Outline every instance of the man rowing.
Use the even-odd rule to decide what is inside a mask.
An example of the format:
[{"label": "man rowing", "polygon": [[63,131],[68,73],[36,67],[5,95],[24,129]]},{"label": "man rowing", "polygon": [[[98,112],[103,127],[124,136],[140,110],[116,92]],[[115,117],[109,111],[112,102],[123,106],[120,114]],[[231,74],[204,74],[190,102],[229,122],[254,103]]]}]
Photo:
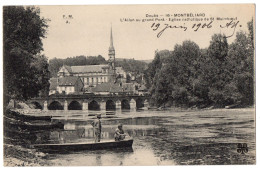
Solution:
[{"label": "man rowing", "polygon": [[116,129],[114,137],[115,137],[115,141],[120,141],[125,139],[126,134],[124,133],[123,126],[122,124],[119,124],[117,129]]}]

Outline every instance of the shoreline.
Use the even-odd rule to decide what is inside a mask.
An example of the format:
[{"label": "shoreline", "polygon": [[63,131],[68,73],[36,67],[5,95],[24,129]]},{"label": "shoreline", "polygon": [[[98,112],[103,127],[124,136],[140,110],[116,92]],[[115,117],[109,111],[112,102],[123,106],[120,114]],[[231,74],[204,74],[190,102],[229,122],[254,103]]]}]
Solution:
[{"label": "shoreline", "polygon": [[[247,111],[254,112],[255,114],[255,107],[247,107],[243,108],[238,108],[228,109],[224,108],[206,109],[187,109],[173,108],[165,110],[158,111],[152,110],[128,111],[124,112],[110,112],[112,111],[105,112],[101,112],[103,120],[115,119],[134,118],[139,117],[143,117],[160,116],[162,117],[167,116],[175,116],[176,114],[185,113],[189,112],[189,113],[193,112],[196,113],[201,112],[202,115],[205,112],[217,112],[221,111],[226,112]],[[90,111],[74,110],[70,110],[66,111],[62,110],[52,111],[54,110],[48,111],[50,110],[46,111],[31,109],[11,109],[14,111],[19,112],[17,113],[33,116],[52,116],[53,121],[54,120],[75,120],[79,121],[90,120],[94,118],[96,114],[100,113],[100,111]],[[110,113],[115,113],[113,114]]]}]

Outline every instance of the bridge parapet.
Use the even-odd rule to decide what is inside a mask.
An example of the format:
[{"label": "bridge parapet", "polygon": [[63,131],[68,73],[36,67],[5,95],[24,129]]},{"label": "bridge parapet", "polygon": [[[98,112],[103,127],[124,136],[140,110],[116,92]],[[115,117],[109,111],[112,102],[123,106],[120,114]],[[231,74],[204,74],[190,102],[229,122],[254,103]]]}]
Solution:
[{"label": "bridge parapet", "polygon": [[149,99],[149,96],[131,95],[51,95],[51,96],[43,98],[36,98],[32,99],[27,102],[28,103],[37,104],[35,105],[41,106],[41,109],[48,110],[84,110],[97,109],[102,111],[103,110],[108,110],[113,109],[111,110],[129,109],[134,110],[143,107],[147,107]]}]

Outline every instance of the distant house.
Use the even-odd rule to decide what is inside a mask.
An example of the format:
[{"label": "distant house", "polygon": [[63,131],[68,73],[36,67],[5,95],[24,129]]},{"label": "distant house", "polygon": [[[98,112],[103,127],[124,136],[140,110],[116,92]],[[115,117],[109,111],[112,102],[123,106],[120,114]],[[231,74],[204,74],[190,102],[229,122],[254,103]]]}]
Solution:
[{"label": "distant house", "polygon": [[135,93],[135,84],[133,83],[126,83],[122,84],[122,86],[123,92],[128,93]]},{"label": "distant house", "polygon": [[117,77],[118,80],[117,81],[119,80],[120,82],[125,83],[126,83],[127,74],[126,73],[123,69],[122,67],[116,67],[116,71],[115,69]]},{"label": "distant house", "polygon": [[123,90],[123,89],[119,83],[107,82],[109,83],[104,83],[100,84],[95,87],[91,89],[91,92],[95,94],[118,94],[124,91]]},{"label": "distant house", "polygon": [[141,95],[146,95],[144,94],[148,93],[148,91],[146,87],[144,86],[146,85],[141,85],[138,89],[138,94]]},{"label": "distant house", "polygon": [[50,88],[49,95],[58,93],[61,94],[77,94],[81,92],[83,92],[83,87],[84,85],[82,81],[79,77],[69,76],[69,77],[51,78],[50,81]]}]

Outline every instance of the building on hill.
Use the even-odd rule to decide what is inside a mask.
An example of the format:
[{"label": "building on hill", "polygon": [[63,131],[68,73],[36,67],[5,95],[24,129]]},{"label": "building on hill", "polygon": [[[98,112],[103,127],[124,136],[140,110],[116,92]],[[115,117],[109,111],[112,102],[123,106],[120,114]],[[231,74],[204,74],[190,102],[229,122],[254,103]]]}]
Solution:
[{"label": "building on hill", "polygon": [[81,94],[79,93],[83,92],[84,88],[84,84],[81,79],[81,78],[74,76],[67,76],[69,77],[64,77],[58,78],[58,85],[57,89],[58,93],[73,94]]},{"label": "building on hill", "polygon": [[109,83],[104,83],[100,84],[95,87],[91,88],[92,89],[88,91],[95,94],[102,94],[111,95],[116,94],[114,95],[133,94],[138,94],[138,93],[135,89],[135,84],[133,83],[119,83],[107,82]]},{"label": "building on hill", "polygon": [[58,93],[59,94],[83,94],[84,89],[84,85],[81,79],[81,78],[74,76],[66,76],[68,77],[64,77],[54,78],[50,79],[50,88],[49,95]]},{"label": "building on hill", "polygon": [[100,84],[104,83],[115,82],[118,77],[120,77],[120,82],[126,82],[126,74],[122,67],[115,67],[115,49],[113,45],[113,41],[112,28],[111,29],[110,40],[110,44],[108,52],[109,60],[109,64],[103,65],[94,65],[74,66],[69,66],[63,65],[60,69],[58,73],[58,77],[60,78],[64,77],[73,76],[80,77],[82,81],[84,84],[84,88],[88,89],[88,87],[94,87]]},{"label": "building on hill", "polygon": [[104,83],[97,85],[98,86],[92,88],[91,91],[92,93],[97,94],[103,94],[107,95],[114,94],[118,94],[122,92],[122,88],[119,83],[107,82],[108,83]]}]

